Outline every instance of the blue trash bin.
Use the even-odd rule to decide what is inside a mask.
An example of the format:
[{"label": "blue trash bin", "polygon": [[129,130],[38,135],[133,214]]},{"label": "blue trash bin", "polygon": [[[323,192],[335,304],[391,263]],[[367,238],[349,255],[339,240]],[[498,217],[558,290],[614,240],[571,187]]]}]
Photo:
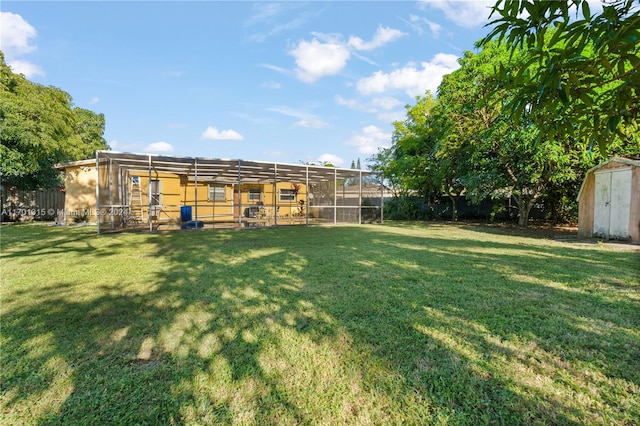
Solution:
[{"label": "blue trash bin", "polygon": [[192,220],[192,207],[190,206],[182,206],[181,208],[180,219],[181,217],[181,222],[188,222]]}]

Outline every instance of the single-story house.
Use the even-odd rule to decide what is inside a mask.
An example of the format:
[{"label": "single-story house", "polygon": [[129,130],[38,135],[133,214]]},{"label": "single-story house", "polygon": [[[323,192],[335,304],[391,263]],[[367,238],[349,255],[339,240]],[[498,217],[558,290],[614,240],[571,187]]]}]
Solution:
[{"label": "single-story house", "polygon": [[242,227],[287,224],[334,223],[342,222],[361,223],[363,215],[370,220],[371,216],[382,221],[381,188],[372,172],[310,165],[141,154],[97,150],[96,158],[62,164],[57,167],[65,173],[65,201],[66,223],[82,220],[98,223],[98,232],[131,227],[143,227],[152,230],[161,226],[174,227]]},{"label": "single-story house", "polygon": [[579,208],[579,216],[578,231],[579,235],[589,237],[594,236],[611,239],[629,240],[633,242],[640,242],[640,160],[627,158],[614,157],[594,167],[588,171],[582,185],[578,196]]}]

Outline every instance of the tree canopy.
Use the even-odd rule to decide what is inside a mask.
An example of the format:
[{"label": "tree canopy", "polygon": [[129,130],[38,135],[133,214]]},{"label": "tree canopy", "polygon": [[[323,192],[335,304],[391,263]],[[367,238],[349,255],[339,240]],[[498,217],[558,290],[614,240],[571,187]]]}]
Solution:
[{"label": "tree canopy", "polygon": [[[508,106],[519,96],[518,90],[498,84],[500,76],[495,73],[496,69],[525,64],[529,59],[528,52],[523,48],[510,49],[505,43],[486,42],[475,52],[467,51],[459,61],[461,67],[442,79],[435,100],[428,91],[424,97],[417,97],[415,105],[406,105],[406,120],[394,123],[393,144],[374,158],[375,166],[395,189],[400,198],[421,197],[428,206],[433,197],[446,196],[451,200],[453,219],[457,217],[457,200],[462,194],[474,203],[489,199],[511,199],[515,204],[519,225],[527,226],[530,212],[534,204],[544,200],[548,211],[558,215],[569,205],[575,205],[575,198],[585,171],[602,159],[603,155],[639,155],[638,134],[625,138],[616,138],[606,145],[603,153],[591,150],[576,137],[557,132],[548,134],[539,128],[532,115],[525,115],[518,120],[513,120]],[[397,205],[403,208],[408,220],[418,216],[410,203],[397,201]],[[530,64],[531,72],[537,72],[537,64]]]},{"label": "tree canopy", "polygon": [[618,138],[630,141],[638,131],[638,117],[640,102],[640,0],[614,0],[603,2],[602,12],[592,13],[588,0],[549,1],[535,0],[498,0],[491,14],[495,18],[489,25],[494,28],[479,44],[483,47],[493,40],[504,43],[513,51],[526,49],[528,60],[516,66],[497,68],[497,85],[514,93],[508,105],[512,118],[528,117],[545,135],[553,138],[571,136],[590,146],[599,145],[601,152]]},{"label": "tree canopy", "polygon": [[104,115],[73,106],[72,96],[60,89],[29,82],[23,75],[14,73],[4,61],[4,55],[0,51],[0,176],[3,185],[20,189],[50,188],[60,183],[59,173],[53,168],[56,163],[72,161],[88,158],[98,149],[109,149],[103,136],[105,123]]}]

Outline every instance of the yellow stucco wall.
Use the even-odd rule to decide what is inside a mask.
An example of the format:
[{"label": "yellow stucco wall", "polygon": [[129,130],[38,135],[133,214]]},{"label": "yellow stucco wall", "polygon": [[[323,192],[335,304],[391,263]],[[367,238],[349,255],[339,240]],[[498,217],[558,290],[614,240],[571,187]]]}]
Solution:
[{"label": "yellow stucco wall", "polygon": [[73,166],[65,168],[65,203],[66,223],[71,224],[76,221],[80,221],[86,216],[87,221],[92,222],[96,222],[96,202],[96,170],[95,165],[91,166]]},{"label": "yellow stucco wall", "polygon": [[[295,201],[280,200],[280,190],[293,190],[293,184],[288,182],[278,182],[275,188],[275,197],[273,183],[263,184],[242,184],[240,190],[240,197],[238,201],[238,185],[230,183],[198,182],[197,187],[195,182],[175,174],[151,172],[151,180],[160,182],[159,207],[149,208],[149,170],[125,173],[110,168],[106,164],[100,166],[100,201],[96,204],[96,165],[74,165],[65,167],[65,186],[66,190],[65,207],[67,214],[67,223],[73,223],[75,218],[88,212],[87,220],[95,223],[99,217],[101,224],[119,226],[123,206],[129,206],[134,214],[143,221],[148,220],[150,210],[154,220],[162,223],[180,223],[181,206],[192,206],[192,218],[209,222],[230,222],[235,221],[244,214],[244,208],[258,205],[258,200],[250,198],[250,189],[259,190],[260,202],[266,207],[277,211],[280,216],[294,216],[300,213],[300,200],[304,200],[306,209],[306,190],[304,184],[299,184],[299,190]],[[224,186],[224,200],[212,200],[209,196],[209,185]],[[136,189],[132,183],[134,175],[138,177],[139,185]]]},{"label": "yellow stucco wall", "polygon": [[[180,210],[182,206],[191,206],[193,219],[208,221],[232,221],[243,215],[244,209],[258,204],[258,200],[250,200],[250,189],[260,191],[260,202],[267,207],[277,208],[280,215],[291,215],[299,213],[299,200],[306,200],[305,186],[301,185],[295,202],[281,201],[279,196],[280,190],[292,190],[292,184],[287,182],[281,182],[276,185],[274,198],[274,184],[242,184],[240,190],[240,199],[238,200],[238,184],[227,184],[203,181],[196,183],[178,175],[162,173],[152,173],[151,179],[160,181],[160,214],[156,216],[161,222],[166,221],[180,222]],[[142,204],[142,208],[147,218],[149,209],[148,186],[149,179],[148,172],[137,174],[131,172],[131,176],[139,176],[140,186],[140,197],[136,200],[130,200],[131,205]],[[209,197],[209,185],[224,187],[224,200],[214,200]]]}]

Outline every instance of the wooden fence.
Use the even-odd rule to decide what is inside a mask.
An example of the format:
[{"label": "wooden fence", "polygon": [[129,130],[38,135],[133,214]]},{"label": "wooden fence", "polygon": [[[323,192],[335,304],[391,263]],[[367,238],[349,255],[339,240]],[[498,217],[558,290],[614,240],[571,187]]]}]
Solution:
[{"label": "wooden fence", "polygon": [[1,221],[54,220],[64,214],[65,192],[59,189],[25,191],[1,189],[0,196],[2,209],[1,214]]}]

